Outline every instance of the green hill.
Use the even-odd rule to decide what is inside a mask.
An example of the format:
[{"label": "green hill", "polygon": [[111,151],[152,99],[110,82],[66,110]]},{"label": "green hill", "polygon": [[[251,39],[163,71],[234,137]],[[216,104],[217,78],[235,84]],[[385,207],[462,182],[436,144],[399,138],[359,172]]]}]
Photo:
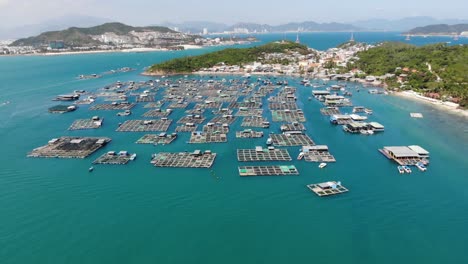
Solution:
[{"label": "green hill", "polygon": [[173,74],[182,73],[190,73],[205,68],[209,68],[215,66],[216,64],[223,63],[226,65],[240,65],[257,61],[263,57],[263,55],[271,53],[279,53],[298,52],[305,55],[311,53],[306,46],[290,42],[281,43],[276,42],[256,47],[236,49],[237,48],[231,48],[198,56],[174,59],[160,64],[156,64],[150,67],[147,72],[150,73]]},{"label": "green hill", "polygon": [[422,27],[418,27],[411,30],[407,32],[407,34],[416,35],[447,35],[460,34],[461,32],[468,31],[468,24],[460,24],[452,25],[442,24],[439,24],[435,25],[431,25]]},{"label": "green hill", "polygon": [[[401,43],[385,43],[381,45],[358,53],[356,57],[360,58],[353,63],[356,67],[370,75],[382,75],[388,73],[392,73],[398,76],[401,74],[407,74],[407,82],[403,89],[411,89],[423,92],[432,92],[459,98],[461,106],[468,106],[468,45],[459,45],[449,46],[445,44],[436,44],[417,47],[412,45]],[[388,80],[388,84],[392,87],[400,86],[395,79]]]},{"label": "green hill", "polygon": [[148,27],[134,27],[115,22],[88,28],[81,28],[73,27],[60,31],[52,31],[43,33],[37,36],[20,39],[14,42],[9,46],[35,46],[46,45],[53,41],[63,41],[68,46],[88,46],[90,45],[103,44],[98,41],[94,40],[89,36],[94,35],[100,35],[106,33],[114,33],[118,35],[128,35],[132,31],[138,32],[151,31],[165,33],[171,32],[175,34],[175,32],[166,27],[158,27],[154,26]]}]

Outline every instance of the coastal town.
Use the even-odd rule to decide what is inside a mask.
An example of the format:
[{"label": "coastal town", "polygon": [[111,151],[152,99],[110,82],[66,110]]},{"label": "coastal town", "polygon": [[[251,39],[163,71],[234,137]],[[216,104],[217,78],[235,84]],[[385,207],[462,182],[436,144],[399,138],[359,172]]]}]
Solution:
[{"label": "coastal town", "polygon": [[[38,36],[23,39],[0,41],[0,55],[44,55],[51,54],[55,55],[77,53],[104,52],[137,52],[160,51],[179,50],[190,49],[214,46],[229,46],[233,45],[246,44],[257,41],[256,37],[238,37],[234,36],[226,37],[209,37],[198,35],[182,33],[163,27],[131,27],[118,23],[110,23],[88,29],[68,29],[63,31],[53,32],[45,32]],[[79,36],[78,40],[67,37],[71,32]]]}]

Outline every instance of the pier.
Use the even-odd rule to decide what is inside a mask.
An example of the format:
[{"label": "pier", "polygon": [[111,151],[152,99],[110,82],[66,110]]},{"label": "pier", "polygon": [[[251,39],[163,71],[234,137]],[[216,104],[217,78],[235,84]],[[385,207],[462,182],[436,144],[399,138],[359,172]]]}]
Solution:
[{"label": "pier", "polygon": [[28,153],[28,157],[55,158],[85,158],[104,146],[112,140],[110,138],[102,137],[62,137],[60,138],[55,138],[49,141],[47,145],[37,148]]},{"label": "pier", "polygon": [[263,109],[258,109],[244,108],[240,108],[238,112],[237,111],[236,116],[248,117],[249,116],[262,116],[263,112]]},{"label": "pier", "polygon": [[163,133],[161,133],[157,135],[155,134],[147,134],[137,140],[136,144],[145,144],[162,145],[166,145],[171,143],[177,138],[177,134],[175,133],[169,134]]},{"label": "pier", "polygon": [[269,128],[270,124],[267,119],[261,116],[257,116],[253,117],[244,117],[241,126],[244,127],[254,127],[265,128]]},{"label": "pier", "polygon": [[222,133],[215,133],[197,132],[192,132],[191,137],[189,143],[193,144],[208,143],[222,143],[227,142],[227,135]]},{"label": "pier", "polygon": [[329,181],[329,182],[314,184],[307,185],[307,186],[310,190],[316,194],[321,197],[324,196],[328,196],[340,194],[347,192],[348,192],[348,189],[342,186],[340,182],[333,181]]},{"label": "pier", "polygon": [[178,125],[176,128],[176,132],[193,132],[197,131],[198,126],[193,123],[185,123],[187,124]]},{"label": "pier", "polygon": [[315,144],[309,136],[301,134],[271,134],[270,137],[274,146],[282,146],[286,147],[295,146],[309,146],[315,145]]},{"label": "pier", "polygon": [[91,110],[130,110],[137,105],[134,103],[124,103],[120,102],[122,103],[103,104],[97,104],[89,108]]},{"label": "pier", "polygon": [[328,146],[322,145],[317,145],[315,146],[303,146],[302,148],[302,152],[304,156],[304,160],[308,162],[325,162],[327,163],[336,162],[336,160],[333,155],[329,154]]},{"label": "pier", "polygon": [[229,125],[235,122],[237,118],[237,117],[230,115],[225,115],[221,116],[215,116],[211,121],[210,119],[209,123],[214,123],[229,124]]},{"label": "pier", "polygon": [[298,108],[297,104],[294,102],[269,102],[269,109],[272,110],[297,110]]},{"label": "pier", "polygon": [[153,109],[155,110],[150,110],[143,114],[144,117],[168,117],[172,112],[172,110],[170,109],[165,110],[157,109]]},{"label": "pier", "polygon": [[212,123],[207,123],[207,124],[203,126],[203,132],[208,133],[220,133],[225,134],[229,133],[229,126],[228,124]]},{"label": "pier", "polygon": [[338,107],[324,107],[326,108],[321,108],[320,110],[321,114],[326,116],[341,115],[341,113]]},{"label": "pier", "polygon": [[282,165],[278,166],[242,166],[238,167],[239,175],[244,177],[249,176],[270,176],[293,175],[298,175],[299,173],[295,166],[291,165]]},{"label": "pier", "polygon": [[237,157],[238,161],[242,162],[265,161],[290,161],[292,160],[287,149],[277,149],[270,147],[265,149],[259,146],[254,149],[237,149]]},{"label": "pier", "polygon": [[188,115],[183,117],[176,122],[179,124],[184,124],[189,123],[198,124],[202,124],[205,120],[205,118],[203,116],[199,115]]},{"label": "pier", "polygon": [[151,162],[154,166],[159,167],[187,168],[210,168],[213,164],[215,160],[216,154],[209,151],[201,152],[199,149],[191,153],[187,152],[174,153],[162,152],[154,155]]},{"label": "pier", "polygon": [[109,151],[98,158],[92,163],[94,164],[98,164],[119,165],[124,165],[128,163],[130,161],[135,159],[136,155],[137,154],[130,154],[126,151],[119,151],[121,152],[117,153],[114,151]]},{"label": "pier", "polygon": [[144,108],[162,108],[162,107],[164,104],[164,102],[160,101],[156,102],[152,102],[144,105]]},{"label": "pier", "polygon": [[301,123],[295,122],[287,124],[280,125],[282,126],[280,128],[281,132],[301,131],[305,131],[306,130],[305,126]]},{"label": "pier", "polygon": [[160,119],[162,120],[129,120],[124,123],[121,125],[119,127],[116,131],[121,132],[163,132],[167,131],[169,127],[172,122],[172,120],[164,119]]},{"label": "pier", "polygon": [[263,131],[255,131],[250,129],[246,129],[242,131],[237,131],[236,134],[236,138],[259,138],[263,137],[264,134]]},{"label": "pier", "polygon": [[299,109],[300,110],[272,110],[272,118],[273,122],[306,122],[306,120],[303,112]]},{"label": "pier", "polygon": [[103,119],[102,119],[98,117],[94,117],[90,119],[81,119],[74,121],[72,125],[70,126],[68,130],[78,130],[93,129],[97,129],[101,127],[103,123]]}]

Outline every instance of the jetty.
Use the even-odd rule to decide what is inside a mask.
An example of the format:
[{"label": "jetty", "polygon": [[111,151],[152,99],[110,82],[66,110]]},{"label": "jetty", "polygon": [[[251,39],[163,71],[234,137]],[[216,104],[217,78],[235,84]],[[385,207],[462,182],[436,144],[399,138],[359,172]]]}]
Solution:
[{"label": "jetty", "polygon": [[90,119],[83,119],[75,120],[68,130],[78,130],[93,129],[97,129],[101,127],[103,123],[103,119],[102,119],[97,116],[94,117]]},{"label": "jetty", "polygon": [[310,189],[310,190],[316,194],[321,197],[324,196],[328,196],[340,194],[347,192],[348,192],[348,189],[341,185],[341,182],[331,181],[322,183],[314,184],[310,184],[306,186]]},{"label": "jetty", "polygon": [[275,146],[282,146],[286,147],[297,146],[310,146],[315,145],[315,144],[311,138],[307,135],[302,134],[300,131],[296,131],[299,133],[293,133],[294,131],[290,132],[286,132],[282,134],[271,134],[270,137],[272,140],[272,144]]},{"label": "jetty", "polygon": [[259,138],[263,137],[264,134],[263,131],[255,131],[250,129],[246,129],[242,131],[237,131],[236,134],[236,138]]},{"label": "jetty", "polygon": [[193,132],[197,131],[198,126],[196,124],[192,123],[185,123],[187,124],[178,125],[176,128],[176,132]]},{"label": "jetty", "polygon": [[293,175],[298,175],[299,173],[295,166],[293,165],[280,165],[276,166],[240,166],[238,167],[239,175],[243,177],[250,176],[270,176]]},{"label": "jetty", "polygon": [[107,104],[97,104],[89,108],[91,110],[130,110],[137,105],[135,103],[117,102],[113,102],[115,103]]},{"label": "jetty", "polygon": [[162,145],[166,145],[172,143],[177,137],[177,133],[168,134],[166,133],[161,133],[157,135],[155,134],[147,134],[142,137],[135,142],[138,144],[145,144]]},{"label": "jetty", "polygon": [[333,155],[331,155],[328,149],[328,146],[324,145],[316,145],[314,146],[303,146],[302,149],[301,153],[303,153],[303,157],[306,162],[320,162],[320,163],[324,162],[328,163],[332,162],[336,162],[336,160]]},{"label": "jetty", "polygon": [[168,117],[172,112],[172,110],[170,109],[163,110],[159,108],[158,109],[150,110],[143,114],[144,117]]},{"label": "jetty", "polygon": [[187,152],[172,153],[164,152],[158,153],[154,155],[151,162],[154,166],[159,167],[196,168],[210,168],[213,164],[215,160],[216,154],[209,151],[201,152],[199,149],[191,153]]},{"label": "jetty", "polygon": [[222,143],[227,142],[227,135],[223,133],[209,133],[198,131],[196,131],[191,133],[191,137],[189,143],[193,144],[214,143]]},{"label": "jetty", "polygon": [[241,126],[244,127],[254,127],[265,128],[269,128],[270,124],[267,119],[261,116],[257,116],[253,117],[244,117]]},{"label": "jetty", "polygon": [[59,138],[55,138],[50,140],[47,145],[37,148],[28,153],[28,157],[55,158],[85,158],[104,146],[112,140],[105,137],[61,137]]},{"label": "jetty", "polygon": [[205,120],[205,118],[203,116],[199,115],[188,115],[183,117],[176,122],[179,124],[184,124],[189,123],[198,124],[202,124]]},{"label": "jetty", "polygon": [[157,120],[129,120],[120,125],[116,131],[121,132],[155,132],[160,131],[158,132],[163,132],[167,131],[169,127],[172,122],[172,120],[166,119],[161,119]]},{"label": "jetty", "polygon": [[277,149],[273,147],[263,148],[260,146],[258,146],[254,149],[237,149],[237,157],[238,161],[242,162],[265,161],[290,161],[292,160],[287,149]]},{"label": "jetty", "polygon": [[229,126],[228,124],[212,123],[208,123],[204,126],[203,127],[203,132],[208,133],[220,133],[225,134],[229,133]]},{"label": "jetty", "polygon": [[306,120],[303,111],[299,109],[297,110],[291,110],[287,109],[289,110],[272,110],[272,118],[273,122],[306,122]]},{"label": "jetty", "polygon": [[128,163],[130,161],[135,159],[136,158],[136,154],[130,154],[126,151],[119,151],[121,152],[117,153],[114,151],[108,151],[108,152],[104,154],[98,158],[92,163],[95,164],[103,164],[120,165],[124,165]]},{"label": "jetty", "polygon": [[305,126],[301,123],[295,122],[287,124],[280,125],[282,126],[280,128],[281,132],[301,131],[305,131],[306,130]]}]

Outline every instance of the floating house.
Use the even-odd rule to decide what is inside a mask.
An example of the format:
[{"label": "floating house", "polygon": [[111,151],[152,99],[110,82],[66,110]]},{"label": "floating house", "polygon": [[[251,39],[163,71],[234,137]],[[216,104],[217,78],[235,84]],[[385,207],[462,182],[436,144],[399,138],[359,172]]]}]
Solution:
[{"label": "floating house", "polygon": [[424,164],[428,164],[429,152],[421,147],[416,145],[410,146],[387,146],[382,149],[379,149],[380,152],[389,159],[393,160],[400,165],[415,165],[419,162],[422,162]]}]

